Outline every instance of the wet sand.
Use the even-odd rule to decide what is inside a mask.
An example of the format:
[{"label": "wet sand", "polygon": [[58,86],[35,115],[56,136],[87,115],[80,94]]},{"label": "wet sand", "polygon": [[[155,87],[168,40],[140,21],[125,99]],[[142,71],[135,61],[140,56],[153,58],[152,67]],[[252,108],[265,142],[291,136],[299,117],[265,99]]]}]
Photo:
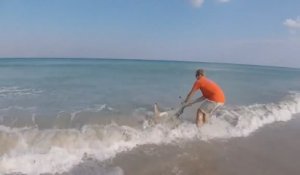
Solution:
[{"label": "wet sand", "polygon": [[196,174],[207,175],[251,175],[255,174],[272,175],[277,175],[288,174],[293,175],[300,174],[300,118],[299,116],[287,122],[279,122],[268,125],[258,130],[248,137],[242,138],[235,138],[224,140],[215,140],[207,142],[203,141],[191,142],[187,142],[179,144],[158,146],[154,145],[149,145],[141,146],[128,152],[121,153],[115,158],[110,161],[110,166],[115,167],[120,167],[123,171],[125,175],[172,175],[192,175]]}]

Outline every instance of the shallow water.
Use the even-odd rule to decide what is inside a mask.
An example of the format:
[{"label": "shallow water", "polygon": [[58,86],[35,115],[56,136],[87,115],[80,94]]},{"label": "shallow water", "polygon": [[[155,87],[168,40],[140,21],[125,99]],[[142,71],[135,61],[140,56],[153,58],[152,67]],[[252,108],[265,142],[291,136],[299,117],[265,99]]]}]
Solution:
[{"label": "shallow water", "polygon": [[[159,61],[115,60],[74,59],[1,59],[0,64],[0,141],[1,145],[0,173],[22,173],[26,174],[55,173],[92,174],[96,172],[102,174],[149,174],[155,168],[155,173],[166,174],[192,174],[199,171],[204,174],[220,174],[215,167],[220,167],[219,161],[225,161],[226,151],[222,151],[223,147],[233,147],[231,143],[239,142],[242,148],[247,148],[243,142],[251,139],[253,134],[267,127],[275,125],[279,122],[294,121],[296,114],[300,112],[300,69],[227,64]],[[145,118],[153,115],[153,103],[158,102],[164,111],[176,107],[180,102],[179,96],[185,96],[195,80],[194,72],[197,68],[205,68],[208,77],[218,83],[224,90],[227,100],[226,105],[213,115],[209,123],[200,129],[193,123],[196,106],[186,110],[182,117],[184,121],[178,126],[163,123],[152,127],[147,125]],[[178,164],[173,164],[170,159],[178,159]],[[148,167],[147,161],[151,162],[155,166]],[[197,162],[204,164],[196,168]],[[194,155],[194,159],[189,159],[190,155]],[[258,158],[261,150],[257,150]],[[255,161],[255,156],[253,156],[251,161]],[[276,143],[265,144],[271,146]],[[244,162],[250,161],[246,157]],[[224,154],[225,158],[219,159]]]}]

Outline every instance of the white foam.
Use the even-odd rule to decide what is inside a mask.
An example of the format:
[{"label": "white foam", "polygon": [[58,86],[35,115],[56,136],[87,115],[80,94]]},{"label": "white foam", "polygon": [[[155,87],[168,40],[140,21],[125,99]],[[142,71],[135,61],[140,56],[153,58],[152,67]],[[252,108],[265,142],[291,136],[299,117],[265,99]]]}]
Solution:
[{"label": "white foam", "polygon": [[15,106],[11,106],[4,108],[0,108],[0,112],[6,112],[15,110],[30,111],[35,111],[36,109],[36,107],[29,107]]},{"label": "white foam", "polygon": [[23,88],[22,88],[15,86],[10,86],[8,87],[0,87],[0,95],[1,97],[14,96],[32,95],[36,95],[42,93],[43,91],[35,89]]},{"label": "white foam", "polygon": [[268,124],[278,121],[287,121],[291,119],[293,115],[300,112],[300,93],[292,93],[279,103],[261,104],[257,104],[249,106],[242,106],[234,108],[226,108],[222,110],[218,116],[213,118],[208,125],[204,126],[201,130],[203,137],[209,138],[222,138],[239,137],[243,137],[247,136],[261,127]]},{"label": "white foam", "polygon": [[112,158],[118,153],[131,149],[140,145],[149,144],[168,144],[184,140],[199,139],[214,139],[219,138],[242,137],[247,136],[266,124],[278,121],[286,121],[291,119],[293,114],[300,112],[300,94],[294,93],[278,103],[266,104],[258,104],[250,106],[242,106],[234,108],[223,108],[217,116],[212,118],[210,123],[201,128],[197,128],[195,124],[184,122],[177,127],[169,127],[169,125],[161,124],[146,128],[134,128],[127,126],[121,126],[114,123],[107,125],[86,125],[79,130],[73,129],[56,129],[40,130],[36,128],[17,128],[0,127],[0,135],[1,143],[11,144],[6,149],[4,154],[0,157],[0,173],[8,173],[19,172],[27,174],[58,173],[69,171],[73,167],[81,162],[83,157],[89,156],[101,160]]},{"label": "white foam", "polygon": [[[111,107],[106,104],[103,104],[99,105],[95,105],[92,107],[85,108],[80,110],[75,111],[71,113],[71,121],[76,120],[74,119],[78,119],[77,118],[80,113],[87,112],[95,112],[108,111],[112,111],[116,112],[118,110],[116,109]],[[62,112],[64,112],[63,110]]]}]

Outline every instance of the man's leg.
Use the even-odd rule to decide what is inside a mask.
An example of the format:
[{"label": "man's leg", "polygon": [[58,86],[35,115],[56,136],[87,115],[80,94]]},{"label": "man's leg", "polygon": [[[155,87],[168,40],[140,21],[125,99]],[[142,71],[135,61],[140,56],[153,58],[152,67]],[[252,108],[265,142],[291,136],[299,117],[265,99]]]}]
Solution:
[{"label": "man's leg", "polygon": [[206,114],[199,108],[198,108],[196,116],[196,123],[198,127],[200,127],[205,123],[206,119]]},{"label": "man's leg", "polygon": [[205,113],[204,112],[203,122],[204,124],[208,122],[209,115]]}]

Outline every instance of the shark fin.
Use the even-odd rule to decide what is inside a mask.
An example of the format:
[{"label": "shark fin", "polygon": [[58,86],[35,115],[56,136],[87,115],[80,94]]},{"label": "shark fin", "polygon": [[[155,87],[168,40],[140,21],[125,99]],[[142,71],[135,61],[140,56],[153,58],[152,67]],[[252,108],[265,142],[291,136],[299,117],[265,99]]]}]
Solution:
[{"label": "shark fin", "polygon": [[158,118],[160,116],[160,112],[157,104],[156,102],[154,105],[154,118]]}]

